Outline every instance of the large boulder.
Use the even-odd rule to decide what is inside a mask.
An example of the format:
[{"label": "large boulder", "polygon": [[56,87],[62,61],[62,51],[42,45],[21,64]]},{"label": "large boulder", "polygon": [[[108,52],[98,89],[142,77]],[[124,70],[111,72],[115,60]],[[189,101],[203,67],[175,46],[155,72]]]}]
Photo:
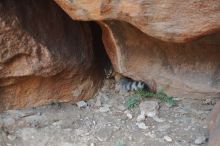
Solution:
[{"label": "large boulder", "polygon": [[[101,85],[103,75],[102,69],[103,62],[98,59],[104,57],[103,52],[99,49],[101,42],[99,39],[100,35],[96,30],[92,33],[88,22],[75,22],[71,18],[79,20],[96,20],[102,29],[103,37],[103,43],[115,70],[134,79],[146,81],[154,79],[165,91],[174,96],[187,97],[198,97],[219,96],[220,82],[220,45],[219,41],[220,35],[218,31],[220,27],[220,5],[219,0],[209,1],[178,1],[171,0],[163,2],[161,1],[133,0],[127,1],[105,0],[77,0],[71,1],[55,0],[56,3],[67,12],[68,16],[52,1],[46,0],[24,0],[20,1],[12,0],[1,0],[0,5],[0,106],[0,110],[33,106],[54,102],[63,101],[75,101],[89,98],[96,92]],[[121,21],[119,21],[101,21],[107,19],[116,19]]]},{"label": "large boulder", "polygon": [[79,20],[96,20],[102,28],[103,32],[103,41],[107,52],[116,71],[121,73],[134,79],[146,81],[154,80],[168,93],[174,96],[196,98],[220,96],[220,34],[218,30],[220,30],[220,0],[206,1],[199,1],[195,0],[179,1],[174,0],[162,1],[136,0],[123,1],[111,0],[77,0],[71,1],[55,0],[62,9],[74,19]]},{"label": "large boulder", "polygon": [[98,63],[95,55],[90,26],[84,22],[78,22],[74,21],[59,8],[53,1],[47,0],[23,0],[19,1],[15,0],[2,0],[0,3],[0,111],[16,108],[31,107],[54,102],[62,102],[83,100],[92,97],[97,90],[101,85],[103,77],[103,74]]},{"label": "large boulder", "polygon": [[108,54],[116,71],[137,80],[142,80],[148,82],[151,80],[155,80],[158,84],[158,88],[161,88],[169,94],[174,96],[192,98],[196,98],[219,97],[220,95],[220,33],[215,33],[194,41],[182,44],[165,42],[151,37],[143,33],[138,29],[127,23],[119,21],[107,21],[99,23],[103,31],[103,41]]},{"label": "large boulder", "polygon": [[168,0],[164,1],[160,0],[99,0],[55,0],[73,19],[82,20],[97,20],[112,19],[124,21],[128,22],[138,28],[145,33],[149,35],[163,40],[177,42],[184,42],[212,33],[220,29],[220,0],[210,0],[212,1],[204,0]]}]

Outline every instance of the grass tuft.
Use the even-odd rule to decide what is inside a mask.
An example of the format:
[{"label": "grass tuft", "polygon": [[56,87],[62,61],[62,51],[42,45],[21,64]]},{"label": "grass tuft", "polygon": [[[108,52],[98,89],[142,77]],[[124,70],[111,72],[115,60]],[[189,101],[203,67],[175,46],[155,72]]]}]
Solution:
[{"label": "grass tuft", "polygon": [[133,95],[129,96],[125,103],[125,107],[129,109],[133,108],[134,107],[140,103],[143,98],[154,97],[158,98],[161,102],[164,102],[170,105],[170,106],[174,106],[176,103],[172,96],[168,96],[163,90],[158,91],[157,93],[153,93],[148,91],[141,90],[137,90],[139,91],[136,91]]},{"label": "grass tuft", "polygon": [[129,96],[125,103],[125,107],[129,109],[133,108],[140,103],[140,102],[142,98],[142,97],[136,94],[135,95]]}]

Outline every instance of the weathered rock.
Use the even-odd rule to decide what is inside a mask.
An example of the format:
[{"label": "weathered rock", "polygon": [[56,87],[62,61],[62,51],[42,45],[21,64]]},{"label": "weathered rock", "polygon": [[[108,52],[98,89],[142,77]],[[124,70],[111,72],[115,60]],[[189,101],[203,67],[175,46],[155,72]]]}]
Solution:
[{"label": "weathered rock", "polygon": [[208,139],[204,136],[199,136],[201,137],[197,137],[195,140],[195,144],[197,145],[200,145],[206,143],[206,139]]},{"label": "weathered rock", "polygon": [[145,114],[141,114],[139,115],[138,116],[136,120],[138,121],[136,122],[139,122],[146,120],[145,119]]},{"label": "weathered rock", "polygon": [[181,44],[164,42],[153,38],[146,35],[134,27],[127,23],[118,21],[105,21],[104,23],[100,23],[103,31],[103,40],[107,52],[116,71],[134,79],[144,81],[147,83],[152,80],[156,81],[158,86],[161,86],[165,92],[169,95],[180,97],[196,98],[219,97],[220,95],[220,47],[220,33],[216,33],[199,39],[192,42]]},{"label": "weathered rock", "polygon": [[76,103],[79,108],[86,108],[87,107],[87,103],[84,101],[80,101]]},{"label": "weathered rock", "polygon": [[153,118],[156,122],[163,122],[166,120],[162,118],[160,118],[158,117],[159,111],[159,105],[157,101],[145,101],[141,103],[140,104],[139,106],[140,110],[140,114],[137,118],[137,121],[143,121],[147,115],[147,117],[149,117]]},{"label": "weathered rock", "polygon": [[145,124],[144,122],[139,122],[135,124],[139,127],[138,128],[146,130],[148,128]]},{"label": "weathered rock", "polygon": [[145,102],[141,102],[139,106],[140,108],[141,115],[144,115],[150,117],[154,117],[158,115],[159,105],[157,101],[143,101]]},{"label": "weathered rock", "polygon": [[172,138],[166,135],[165,137],[164,135],[164,140],[168,142],[172,142]]},{"label": "weathered rock", "polygon": [[[104,0],[99,0],[69,1],[55,0],[73,19],[82,20],[98,20],[103,30],[103,40],[108,54],[116,70],[125,75],[135,79],[148,81],[153,78],[158,84],[163,86],[167,92],[175,96],[194,97],[208,97],[219,96],[220,86],[220,52],[219,48],[220,44],[219,40],[220,33],[217,33],[220,28],[220,0],[208,1],[198,1],[194,0],[180,1],[171,0],[163,2],[164,1],[132,0],[128,1]],[[107,19],[123,20],[119,22],[111,21],[100,22]],[[164,42],[156,39],[169,41],[169,43]],[[149,37],[150,35],[158,39]],[[178,42],[178,44],[171,42]],[[122,21],[130,23],[128,24]],[[206,35],[208,36],[200,38]],[[188,41],[195,40],[192,42]]]},{"label": "weathered rock", "polygon": [[211,33],[217,31],[220,27],[220,0],[207,1],[189,0],[183,0],[179,1],[173,0],[163,1],[153,0],[131,0],[127,1],[109,0],[73,0],[75,1],[67,0],[55,0],[73,19],[82,20],[94,20],[115,19],[125,21],[131,23],[142,31],[151,36],[162,39],[162,40],[178,42],[185,42],[191,39]]},{"label": "weathered rock", "polygon": [[106,112],[109,112],[110,110],[110,109],[108,105],[105,105],[101,107],[100,106],[99,111],[104,113]]},{"label": "weathered rock", "polygon": [[6,136],[8,137],[8,139],[12,141],[16,139],[16,136],[8,134],[10,135]]},{"label": "weathered rock", "polygon": [[95,93],[100,86],[102,81],[102,75],[98,65],[95,61],[95,54],[93,50],[92,34],[88,23],[74,21],[59,8],[53,1],[47,0],[41,0],[37,1],[33,0],[24,0],[20,1],[12,0],[10,1],[4,0],[0,2],[0,111],[7,109],[29,107],[31,107],[48,103],[61,101],[66,102],[71,100],[75,101],[88,99]]},{"label": "weathered rock", "polygon": [[213,109],[210,115],[208,124],[209,136],[209,142],[208,146],[219,146],[220,144],[220,138],[219,140],[220,134],[220,102],[218,102]]},{"label": "weathered rock", "polygon": [[[126,76],[149,83],[149,81],[154,80],[163,87],[166,92],[174,96],[187,97],[211,97],[220,95],[220,56],[219,43],[220,33],[216,32],[220,29],[220,5],[219,0],[209,1],[179,1],[171,0],[164,2],[160,1],[132,0],[128,2],[112,0],[96,1],[69,1],[55,0],[73,19],[82,20],[95,20],[114,19],[126,21],[98,21],[103,31],[103,41],[107,52],[115,69]],[[0,111],[6,109],[33,106],[60,101],[66,102],[71,100],[75,101],[88,99],[95,93],[101,84],[102,76],[98,66],[96,53],[94,52],[91,32],[88,23],[73,21],[51,1],[44,1],[24,0],[17,2],[16,0],[8,1],[4,0],[0,2],[0,98]],[[172,43],[174,42],[187,42],[182,44]],[[155,38],[165,40],[171,42],[164,42]],[[202,36],[206,37],[195,40],[197,38]],[[195,39],[192,43],[187,41]],[[94,41],[97,38],[95,34]]]},{"label": "weathered rock", "polygon": [[127,110],[123,113],[125,113],[128,118],[128,119],[132,119],[133,117],[130,111]]}]

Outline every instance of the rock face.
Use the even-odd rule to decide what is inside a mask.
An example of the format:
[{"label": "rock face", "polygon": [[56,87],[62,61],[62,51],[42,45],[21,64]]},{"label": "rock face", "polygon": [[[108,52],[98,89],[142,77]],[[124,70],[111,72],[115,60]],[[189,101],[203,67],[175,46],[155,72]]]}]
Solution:
[{"label": "rock face", "polygon": [[[71,18],[79,20],[96,20],[102,29],[103,36],[103,41],[107,53],[116,71],[134,79],[146,81],[154,79],[168,94],[180,97],[195,97],[220,96],[220,32],[220,0],[206,1],[189,0],[187,1],[178,1],[173,0],[165,1],[133,0],[126,1],[108,0],[79,0],[71,1],[55,0],[55,2],[47,0],[41,0],[37,1],[31,0],[12,1],[2,0],[0,6],[0,110],[33,106],[60,101],[72,101],[84,100],[92,96],[101,85],[103,76],[102,70],[104,63],[98,59],[105,58],[103,53],[104,51],[99,49],[102,42],[99,38],[100,34],[95,27],[88,22],[75,22]],[[56,2],[69,16],[68,16],[54,3]],[[116,19],[111,21],[105,19]]]},{"label": "rock face", "polygon": [[86,99],[93,95],[101,85],[102,81],[102,72],[99,65],[96,60],[97,56],[93,48],[92,34],[88,23],[74,21],[59,8],[54,2],[47,0],[41,0],[37,1],[33,0],[24,0],[20,1],[12,0],[10,1],[4,0],[0,2],[0,111],[15,108],[31,107],[48,103],[61,101],[66,102],[71,100],[76,101]]},{"label": "rock face", "polygon": [[[195,1],[197,0],[179,1],[172,0],[166,1],[133,0],[127,1],[105,0],[95,0],[71,1],[55,0],[73,19],[82,20],[97,20],[103,31],[103,41],[107,52],[115,69],[119,72],[134,79],[147,81],[153,79],[167,92],[174,96],[196,98],[211,96],[211,97],[220,95],[220,33],[217,31],[220,30],[220,0],[206,1]],[[107,20],[105,19],[115,19],[124,21]]]},{"label": "rock face", "polygon": [[134,79],[139,80],[147,81],[154,79],[160,87],[158,88],[163,88],[168,94],[180,97],[199,98],[211,96],[212,97],[218,97],[220,94],[220,44],[219,40],[220,38],[220,33],[216,33],[188,43],[178,44],[180,43],[168,43],[148,36],[143,33],[128,23],[116,21],[106,21],[100,24],[103,30],[103,40],[105,47],[115,69],[119,72]]},{"label": "rock face", "polygon": [[82,20],[96,20],[113,19],[125,21],[135,26],[145,33],[149,35],[166,41],[179,42],[185,42],[192,39],[217,31],[220,27],[220,0],[203,1],[193,0],[170,0],[166,1],[152,0],[128,0],[130,1],[107,0],[55,0],[73,19]]}]

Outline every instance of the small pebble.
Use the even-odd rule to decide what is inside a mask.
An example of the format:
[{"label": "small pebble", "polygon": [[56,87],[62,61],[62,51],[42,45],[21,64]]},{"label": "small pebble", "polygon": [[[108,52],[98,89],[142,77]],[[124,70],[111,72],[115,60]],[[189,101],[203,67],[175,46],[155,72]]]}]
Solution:
[{"label": "small pebble", "polygon": [[124,112],[129,119],[132,119],[132,115],[128,110]]},{"label": "small pebble", "polygon": [[158,101],[143,101],[145,102],[141,102],[139,106],[141,114],[142,115],[148,116],[149,117],[153,117],[157,115],[158,115],[158,111],[159,107]]},{"label": "small pebble", "polygon": [[151,137],[152,138],[156,138],[156,136],[153,132],[150,132],[146,133],[143,135]]},{"label": "small pebble", "polygon": [[204,136],[199,136],[201,137],[197,137],[195,141],[196,146],[197,145],[200,145],[206,143],[206,139],[208,139]]},{"label": "small pebble", "polygon": [[172,142],[172,138],[168,136],[164,136],[164,140],[168,142]]},{"label": "small pebble", "polygon": [[38,112],[37,115],[40,116],[42,115],[42,112]]},{"label": "small pebble", "polygon": [[79,108],[83,108],[87,107],[87,103],[84,101],[80,101],[76,103]]},{"label": "small pebble", "polygon": [[12,141],[16,139],[16,136],[12,135],[8,135],[8,137],[7,135],[8,139]]},{"label": "small pebble", "polygon": [[95,144],[93,143],[91,143],[90,146],[95,146]]},{"label": "small pebble", "polygon": [[106,113],[104,112],[109,112],[110,110],[108,106],[103,106],[105,107],[100,107],[99,110],[101,112]]},{"label": "small pebble", "polygon": [[145,129],[143,130],[147,129],[147,125],[146,127],[145,123],[141,122],[142,123],[137,123],[135,124],[139,127],[137,128],[143,129]]},{"label": "small pebble", "polygon": [[144,114],[140,114],[139,116],[138,114],[137,121],[138,122],[140,122],[145,120],[145,115]]}]

